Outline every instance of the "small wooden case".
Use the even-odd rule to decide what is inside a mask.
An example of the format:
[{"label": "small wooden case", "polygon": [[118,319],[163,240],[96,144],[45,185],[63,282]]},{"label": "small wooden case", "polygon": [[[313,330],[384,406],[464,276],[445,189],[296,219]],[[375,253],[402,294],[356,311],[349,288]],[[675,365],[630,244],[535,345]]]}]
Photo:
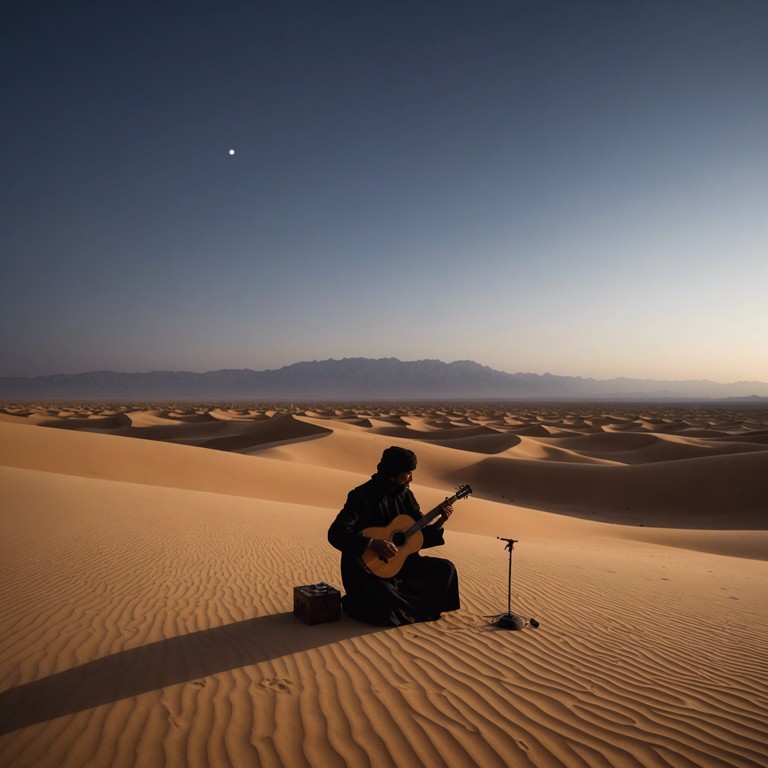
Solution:
[{"label": "small wooden case", "polygon": [[339,620],[340,614],[341,596],[339,590],[327,584],[321,582],[317,584],[294,587],[294,615],[308,625],[312,625]]}]

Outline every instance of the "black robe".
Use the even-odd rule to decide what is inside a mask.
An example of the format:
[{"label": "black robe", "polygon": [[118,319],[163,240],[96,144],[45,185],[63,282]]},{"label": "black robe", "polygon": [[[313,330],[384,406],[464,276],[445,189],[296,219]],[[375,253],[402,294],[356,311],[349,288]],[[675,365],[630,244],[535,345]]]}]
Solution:
[{"label": "black robe", "polygon": [[[402,489],[399,493],[393,490],[387,480],[375,475],[369,481],[351,491],[345,505],[328,530],[328,539],[332,546],[341,551],[341,570],[345,593],[342,602],[345,612],[353,618],[378,625],[391,626],[438,619],[443,611],[459,609],[458,577],[453,563],[446,559],[423,556],[417,552],[408,556],[398,574],[387,579],[368,573],[358,561],[370,540],[360,532],[369,527],[382,527],[388,525],[397,515],[406,514],[417,520],[422,516],[418,504],[409,488]],[[444,545],[443,530],[428,524],[422,531],[424,539],[423,548]]]}]

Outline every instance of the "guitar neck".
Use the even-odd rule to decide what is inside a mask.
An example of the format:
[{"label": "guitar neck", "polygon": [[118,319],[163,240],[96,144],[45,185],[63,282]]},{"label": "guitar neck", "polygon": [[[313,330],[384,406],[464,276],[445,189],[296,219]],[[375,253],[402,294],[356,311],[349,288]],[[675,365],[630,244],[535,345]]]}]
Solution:
[{"label": "guitar neck", "polygon": [[409,527],[405,535],[409,537],[414,533],[421,530],[428,525],[441,514],[443,504],[448,504],[452,505],[458,498],[455,494],[440,504]]}]

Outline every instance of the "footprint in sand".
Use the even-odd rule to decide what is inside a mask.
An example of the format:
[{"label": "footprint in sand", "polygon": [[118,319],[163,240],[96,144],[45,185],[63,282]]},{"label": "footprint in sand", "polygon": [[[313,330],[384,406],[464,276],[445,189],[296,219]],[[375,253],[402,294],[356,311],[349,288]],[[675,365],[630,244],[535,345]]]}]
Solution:
[{"label": "footprint in sand", "polygon": [[274,678],[261,680],[259,684],[263,687],[277,694],[291,693],[291,681],[283,678]]}]

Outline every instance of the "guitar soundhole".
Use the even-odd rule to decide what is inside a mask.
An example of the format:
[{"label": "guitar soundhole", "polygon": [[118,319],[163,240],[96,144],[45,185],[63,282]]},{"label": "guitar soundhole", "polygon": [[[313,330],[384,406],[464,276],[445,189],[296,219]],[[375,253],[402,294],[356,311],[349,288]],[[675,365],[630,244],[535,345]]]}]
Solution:
[{"label": "guitar soundhole", "polygon": [[401,531],[395,531],[391,538],[391,543],[399,548],[403,546],[406,542],[406,538],[405,534]]}]

